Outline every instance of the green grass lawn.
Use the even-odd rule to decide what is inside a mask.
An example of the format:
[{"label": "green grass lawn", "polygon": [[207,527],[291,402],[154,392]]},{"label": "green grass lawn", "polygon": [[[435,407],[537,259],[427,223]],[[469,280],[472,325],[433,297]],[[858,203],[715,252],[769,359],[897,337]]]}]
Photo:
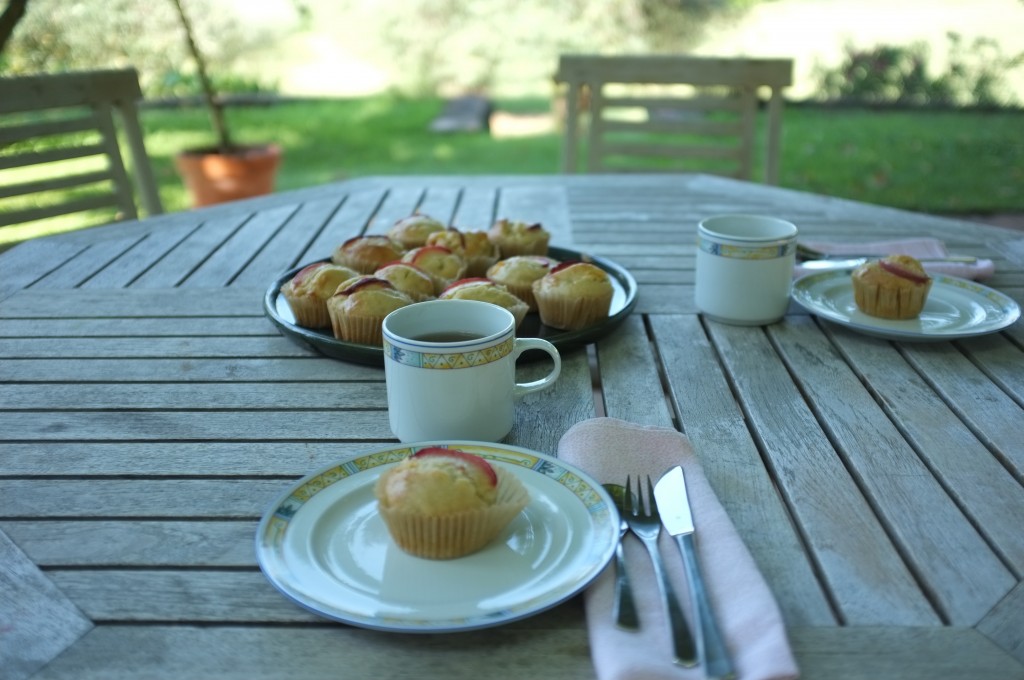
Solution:
[{"label": "green grass lawn", "polygon": [[[791,106],[785,111],[781,186],[929,213],[961,213],[1024,212],[1024,112],[879,111]],[[307,101],[229,109],[228,118],[237,142],[277,141],[286,150],[277,185],[280,191],[373,174],[557,174],[561,139],[556,131],[534,136],[496,139],[484,133],[434,134],[427,127],[441,109],[442,101],[380,96],[360,99]],[[178,149],[211,143],[209,122],[201,108],[145,109],[142,115],[146,139],[167,211],[187,208],[186,194],[173,168],[173,155]],[[544,100],[497,102],[500,110],[521,113],[542,113],[548,109]],[[0,244],[37,235],[25,226],[0,229]]]}]

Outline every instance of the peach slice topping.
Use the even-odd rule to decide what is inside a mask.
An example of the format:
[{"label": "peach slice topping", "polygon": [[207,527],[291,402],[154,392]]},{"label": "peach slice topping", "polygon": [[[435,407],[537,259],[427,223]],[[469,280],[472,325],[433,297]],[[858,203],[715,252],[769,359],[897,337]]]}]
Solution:
[{"label": "peach slice topping", "polygon": [[879,264],[882,269],[896,276],[921,284],[927,283],[930,279],[927,275],[923,275],[907,269],[897,264],[880,259]]},{"label": "peach slice topping", "polygon": [[485,474],[493,486],[497,486],[497,474],[491,465],[484,459],[475,455],[455,449],[448,449],[440,447],[429,447],[417,451],[412,457],[418,457],[441,456],[452,458],[459,461],[465,462],[476,467]]}]

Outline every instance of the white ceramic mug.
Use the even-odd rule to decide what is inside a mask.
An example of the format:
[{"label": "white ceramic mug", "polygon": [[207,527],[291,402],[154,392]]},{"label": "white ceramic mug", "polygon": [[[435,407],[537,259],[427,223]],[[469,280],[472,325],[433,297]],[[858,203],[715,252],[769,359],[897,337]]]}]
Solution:
[{"label": "white ceramic mug", "polygon": [[[515,319],[507,309],[489,303],[469,300],[433,300],[406,306],[391,313],[383,320],[383,340],[390,426],[395,435],[403,442],[442,440],[447,439],[498,441],[511,431],[515,418],[515,400],[523,395],[550,387],[560,375],[561,362],[558,351],[550,342],[536,338],[515,338]],[[545,378],[526,383],[516,383],[515,362],[521,352],[537,348],[551,355],[555,366]]]},{"label": "white ceramic mug", "polygon": [[788,308],[795,262],[797,226],[787,221],[773,217],[735,214],[709,217],[698,224],[695,299],[697,308],[708,317],[721,322],[739,325],[766,325],[780,320]]}]

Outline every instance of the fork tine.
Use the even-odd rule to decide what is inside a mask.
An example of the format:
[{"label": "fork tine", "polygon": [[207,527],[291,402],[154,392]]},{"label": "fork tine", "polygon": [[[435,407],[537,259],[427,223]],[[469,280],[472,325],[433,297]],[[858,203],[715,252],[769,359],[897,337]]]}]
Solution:
[{"label": "fork tine", "polygon": [[636,496],[637,500],[638,512],[641,516],[645,518],[649,517],[646,503],[641,481],[641,477],[638,474],[637,479],[637,489]]},{"label": "fork tine", "polygon": [[627,475],[625,486],[625,497],[623,501],[623,505],[624,509],[628,508],[630,515],[637,515],[635,501],[632,494],[631,487],[631,479],[629,475]]},{"label": "fork tine", "polygon": [[654,492],[654,488],[650,476],[648,476],[647,479],[648,495],[649,515],[660,518],[660,514],[657,507]]}]

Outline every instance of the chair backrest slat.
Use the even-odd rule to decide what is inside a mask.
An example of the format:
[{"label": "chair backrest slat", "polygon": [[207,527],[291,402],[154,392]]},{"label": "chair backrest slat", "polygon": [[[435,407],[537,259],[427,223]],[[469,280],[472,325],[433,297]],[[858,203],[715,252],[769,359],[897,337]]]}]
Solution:
[{"label": "chair backrest slat", "polygon": [[117,208],[117,197],[111,193],[107,193],[66,201],[60,204],[15,210],[8,212],[0,212],[0,226],[6,226],[64,215],[100,209]]},{"label": "chair backrest slat", "polygon": [[15,184],[0,185],[0,198],[7,198],[17,196],[22,196],[49,191],[70,189],[106,181],[113,181],[113,177],[107,168],[95,171],[49,177],[39,180]]},{"label": "chair backrest slat", "polygon": [[[668,55],[633,56],[562,55],[555,81],[565,86],[565,131],[562,172],[610,172],[633,171],[702,171],[753,180],[758,134],[759,91],[769,91],[761,180],[773,184],[778,181],[782,107],[781,90],[792,83],[793,60],[786,59],[715,58]],[[716,161],[705,167],[694,161]]]},{"label": "chair backrest slat", "polygon": [[98,144],[91,144],[81,146],[52,148],[39,151],[32,151],[6,156],[0,156],[0,169],[4,169],[28,167],[97,156],[104,156],[106,152],[106,146]]},{"label": "chair backrest slat", "polygon": [[135,69],[64,73],[0,79],[0,168],[6,171],[0,196],[11,202],[9,206],[0,206],[0,225],[8,225],[101,208],[116,208],[113,219],[132,219],[137,217],[136,188],[126,168],[120,146],[121,137],[127,141],[131,154],[133,174],[141,202],[148,214],[162,213],[163,209],[139,124],[136,103],[142,96]]},{"label": "chair backrest slat", "polygon": [[95,114],[89,114],[74,118],[40,121],[0,127],[0,144],[13,144],[30,140],[60,135],[92,131],[96,129],[98,123]]}]

